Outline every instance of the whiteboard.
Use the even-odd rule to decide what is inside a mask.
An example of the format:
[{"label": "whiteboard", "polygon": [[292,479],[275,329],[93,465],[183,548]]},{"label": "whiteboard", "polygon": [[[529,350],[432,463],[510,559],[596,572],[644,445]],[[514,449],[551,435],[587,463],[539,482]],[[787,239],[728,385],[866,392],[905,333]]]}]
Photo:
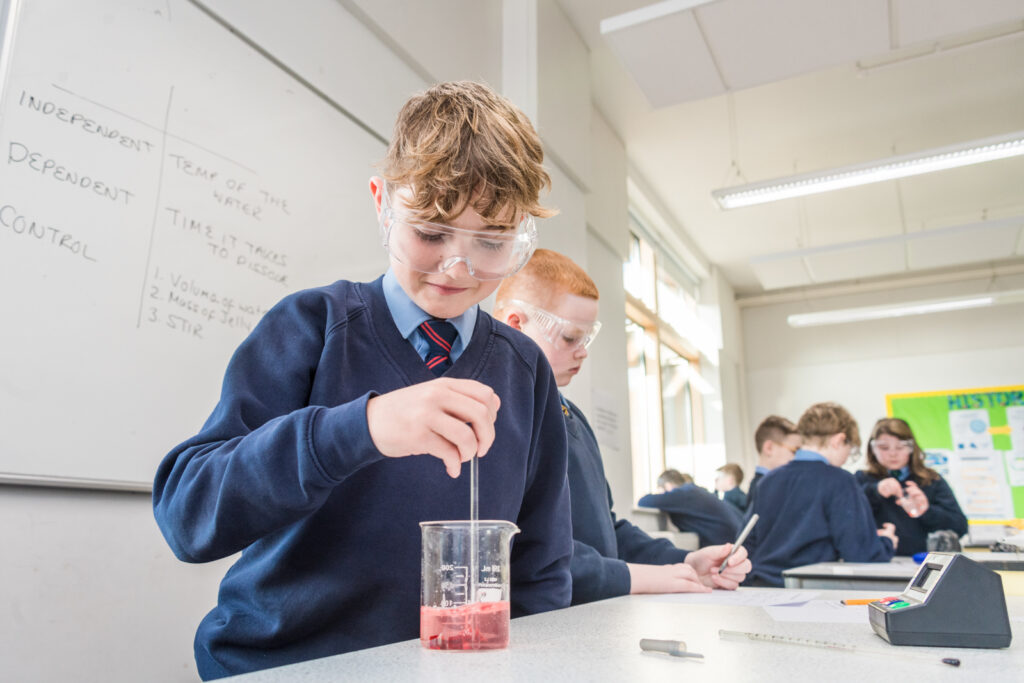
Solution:
[{"label": "whiteboard", "polygon": [[197,432],[217,401],[224,368],[233,350],[272,305],[291,291],[344,279],[373,279],[387,266],[366,181],[386,149],[383,141],[252,45],[185,0],[8,0],[14,9],[0,73],[0,336],[0,481],[98,483],[102,487],[149,488],[159,461],[174,445]]}]

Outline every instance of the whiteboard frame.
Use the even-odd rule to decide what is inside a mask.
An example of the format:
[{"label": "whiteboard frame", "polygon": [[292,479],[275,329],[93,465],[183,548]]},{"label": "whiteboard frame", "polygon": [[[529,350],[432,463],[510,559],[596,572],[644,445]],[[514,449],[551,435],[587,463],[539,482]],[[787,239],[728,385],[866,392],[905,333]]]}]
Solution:
[{"label": "whiteboard frame", "polygon": [[7,75],[9,68],[13,46],[15,27],[17,23],[17,16],[20,0],[0,0],[0,102],[4,102],[5,85],[8,79]]}]

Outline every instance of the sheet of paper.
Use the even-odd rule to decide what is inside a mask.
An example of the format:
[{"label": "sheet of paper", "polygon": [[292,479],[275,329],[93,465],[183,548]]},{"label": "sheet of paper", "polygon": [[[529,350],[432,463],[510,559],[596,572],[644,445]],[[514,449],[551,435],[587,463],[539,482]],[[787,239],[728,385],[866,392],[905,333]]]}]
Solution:
[{"label": "sheet of paper", "polygon": [[[1013,506],[1007,483],[1007,467],[1015,464],[1015,457],[1012,462],[1004,462],[1004,453],[994,450],[988,410],[955,410],[948,414],[955,456],[950,459],[950,481],[959,503],[968,517],[984,519],[997,519],[1013,517]],[[1020,418],[1011,407],[1007,414],[1012,436],[1014,426]]]},{"label": "sheet of paper", "polygon": [[1005,519],[1013,517],[1013,505],[1009,493],[1003,455],[1001,451],[987,450],[961,450],[951,464],[951,484],[962,509],[969,518],[990,519]]},{"label": "sheet of paper", "polygon": [[950,466],[953,455],[953,451],[948,449],[932,449],[930,448],[924,451],[924,455],[925,465],[939,473],[945,479],[949,480],[951,477],[950,470]]},{"label": "sheet of paper", "polygon": [[710,593],[664,594],[650,597],[660,602],[670,602],[684,604],[708,604],[734,606],[755,606],[790,605],[803,604],[813,599],[820,593],[816,591],[776,589],[762,589],[760,590],[741,590],[735,591],[715,590]]},{"label": "sheet of paper", "polygon": [[789,622],[839,623],[869,623],[868,609],[867,605],[843,605],[839,600],[812,600],[801,605],[795,606],[776,605],[763,607],[766,613],[776,621]]},{"label": "sheet of paper", "polygon": [[621,452],[622,442],[622,421],[619,416],[620,400],[614,393],[604,390],[594,389],[591,395],[591,411],[588,417],[603,454],[616,454]]},{"label": "sheet of paper", "polygon": [[1024,406],[1012,406],[1006,408],[1007,422],[1010,428],[1011,450],[1004,453],[1005,463],[1010,486],[1024,486]]},{"label": "sheet of paper", "polygon": [[990,424],[988,410],[956,410],[949,413],[950,425],[955,451],[960,452],[991,451],[993,447],[992,437],[989,431]]}]

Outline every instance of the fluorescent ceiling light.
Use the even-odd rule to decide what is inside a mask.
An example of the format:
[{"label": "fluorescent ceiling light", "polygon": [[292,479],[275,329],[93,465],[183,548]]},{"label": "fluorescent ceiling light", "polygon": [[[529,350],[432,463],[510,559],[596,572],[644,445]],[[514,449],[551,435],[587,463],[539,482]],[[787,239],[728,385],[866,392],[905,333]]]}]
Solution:
[{"label": "fluorescent ceiling light", "polygon": [[687,10],[715,1],[716,0],[665,0],[641,8],[605,19],[600,22],[600,33],[605,34],[620,30],[651,21],[668,15]]},{"label": "fluorescent ceiling light", "polygon": [[790,327],[804,327],[892,318],[983,307],[992,305],[1024,301],[1024,290],[1010,290],[953,298],[927,300],[921,301],[825,311],[801,314],[794,314],[786,317]]},{"label": "fluorescent ceiling light", "polygon": [[1024,154],[1024,130],[1013,133],[869,162],[738,186],[713,190],[712,196],[724,210],[834,190],[1006,158]]}]

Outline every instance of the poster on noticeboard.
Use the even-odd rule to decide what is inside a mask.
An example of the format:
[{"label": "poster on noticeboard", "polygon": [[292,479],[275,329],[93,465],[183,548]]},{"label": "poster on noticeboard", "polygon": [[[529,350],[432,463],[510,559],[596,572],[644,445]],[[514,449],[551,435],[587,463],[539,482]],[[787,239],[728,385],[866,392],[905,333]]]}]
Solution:
[{"label": "poster on noticeboard", "polygon": [[972,520],[1004,520],[1024,517],[1024,385],[886,395],[887,415],[907,420],[925,454],[926,465],[937,471],[950,483],[965,514]]}]

